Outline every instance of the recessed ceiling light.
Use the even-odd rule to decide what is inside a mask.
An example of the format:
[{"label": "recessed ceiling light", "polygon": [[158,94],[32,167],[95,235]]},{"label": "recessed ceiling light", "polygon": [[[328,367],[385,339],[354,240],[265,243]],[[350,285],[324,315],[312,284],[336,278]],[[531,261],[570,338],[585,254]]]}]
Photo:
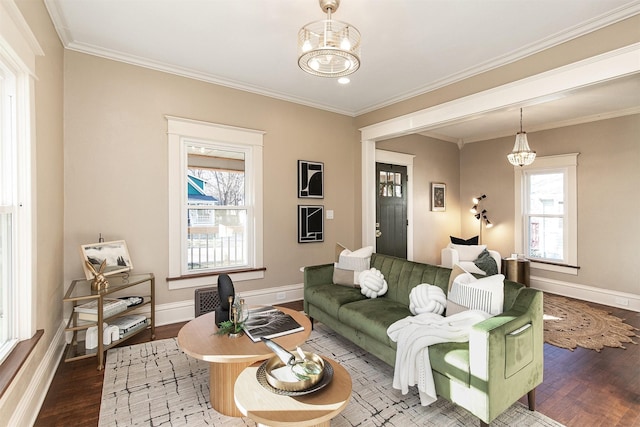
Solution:
[{"label": "recessed ceiling light", "polygon": [[338,79],[338,83],[342,84],[346,84],[350,83],[350,79],[347,77],[342,77]]}]

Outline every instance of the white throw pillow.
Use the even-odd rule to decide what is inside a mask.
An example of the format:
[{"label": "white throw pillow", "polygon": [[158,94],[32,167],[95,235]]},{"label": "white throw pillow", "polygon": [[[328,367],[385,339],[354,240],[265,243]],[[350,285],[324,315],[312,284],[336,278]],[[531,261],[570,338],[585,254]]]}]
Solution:
[{"label": "white throw pillow", "polygon": [[373,251],[373,246],[367,246],[354,251],[352,251],[345,249],[340,253],[338,263],[338,268],[345,269],[345,270],[362,271],[366,270],[370,268],[370,261]]},{"label": "white throw pillow", "polygon": [[470,309],[476,309],[484,311],[492,315],[496,315],[501,313],[503,309],[504,299],[504,275],[499,274],[480,279],[476,279],[472,276],[467,274],[460,274],[454,281],[448,296],[446,316],[449,316],[458,312]]},{"label": "white throw pillow", "polygon": [[357,287],[359,286],[359,276],[360,272],[370,269],[370,262],[373,251],[373,246],[369,246],[361,248],[355,251],[351,251],[338,243],[336,246],[337,262],[334,263],[334,269],[333,282],[334,284]]},{"label": "white throw pillow", "polygon": [[440,287],[426,283],[418,285],[411,290],[409,298],[410,302],[409,308],[412,314],[416,315],[424,313],[433,313],[441,315],[445,311],[447,300],[444,292]]},{"label": "white throw pillow", "polygon": [[480,254],[488,246],[484,245],[465,245],[451,244],[448,246],[458,252],[459,261],[473,261],[477,259]]},{"label": "white throw pillow", "polygon": [[334,284],[339,285],[360,288],[359,281],[359,277],[360,271],[357,271],[342,269],[338,267],[338,263],[334,263],[333,282]]},{"label": "white throw pillow", "polygon": [[388,289],[388,285],[382,273],[378,270],[374,268],[360,272],[359,279],[361,293],[369,298],[376,298],[385,294]]}]

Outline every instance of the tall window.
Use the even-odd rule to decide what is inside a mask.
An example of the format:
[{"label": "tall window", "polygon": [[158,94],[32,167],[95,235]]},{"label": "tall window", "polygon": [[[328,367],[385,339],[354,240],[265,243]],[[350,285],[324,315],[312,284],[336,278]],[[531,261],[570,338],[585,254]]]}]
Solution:
[{"label": "tall window", "polygon": [[566,186],[566,168],[554,171],[525,171],[525,194],[527,194],[524,217],[526,238],[526,254],[528,258],[567,264],[566,256],[568,252],[566,248],[568,241],[565,231],[568,220],[564,200],[567,191]]},{"label": "tall window", "polygon": [[32,213],[35,190],[32,186],[35,170],[33,147],[34,85],[36,56],[44,54],[35,37],[28,27],[14,2],[0,1],[0,15],[3,19],[0,28],[0,362],[5,360],[18,341],[31,338],[35,332],[34,279],[36,268],[33,255],[34,235]]},{"label": "tall window", "polygon": [[186,179],[187,191],[186,207],[188,220],[187,227],[187,273],[235,268],[249,268],[251,264],[249,258],[249,238],[248,219],[253,216],[251,206],[245,205],[245,153],[241,151],[231,151],[224,147],[218,147],[215,143],[187,142],[187,151],[188,167]]},{"label": "tall window", "polygon": [[30,129],[30,113],[31,103],[30,76],[18,70],[13,62],[8,61],[0,55],[0,361],[5,359],[19,340],[27,339],[32,336],[35,323],[32,303],[34,266],[32,262],[32,226],[31,211],[32,189],[32,159]]},{"label": "tall window", "polygon": [[169,132],[169,213],[170,231],[169,254],[169,288],[173,289],[203,285],[211,282],[211,278],[201,276],[229,273],[235,281],[263,278],[262,263],[262,132],[167,116]]},{"label": "tall window", "polygon": [[532,261],[539,261],[543,263],[534,267],[571,273],[573,271],[565,269],[577,266],[577,199],[576,176],[577,154],[564,155],[538,158],[531,166],[516,169],[516,211],[516,247]]},{"label": "tall window", "polygon": [[17,210],[16,197],[16,168],[17,164],[16,149],[16,105],[15,76],[5,65],[0,62],[0,213],[0,360],[10,351],[17,340],[15,332],[16,310],[13,301],[15,279],[14,274],[14,252]]}]

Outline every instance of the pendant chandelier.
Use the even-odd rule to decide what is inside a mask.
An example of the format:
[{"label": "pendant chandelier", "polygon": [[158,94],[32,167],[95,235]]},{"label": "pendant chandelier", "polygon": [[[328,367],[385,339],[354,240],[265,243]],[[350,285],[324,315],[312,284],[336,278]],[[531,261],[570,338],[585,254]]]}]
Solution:
[{"label": "pendant chandelier", "polygon": [[353,73],[360,67],[360,56],[361,36],[359,31],[349,24],[331,19],[331,14],[337,10],[340,0],[319,0],[320,7],[327,15],[327,19],[310,23],[301,28],[298,34],[298,64],[301,69],[310,74],[323,77],[343,77]]},{"label": "pendant chandelier", "polygon": [[520,132],[517,133],[513,151],[507,156],[510,163],[515,166],[523,166],[532,164],[536,156],[536,152],[531,150],[529,146],[526,133],[522,129],[522,107],[520,110]]}]

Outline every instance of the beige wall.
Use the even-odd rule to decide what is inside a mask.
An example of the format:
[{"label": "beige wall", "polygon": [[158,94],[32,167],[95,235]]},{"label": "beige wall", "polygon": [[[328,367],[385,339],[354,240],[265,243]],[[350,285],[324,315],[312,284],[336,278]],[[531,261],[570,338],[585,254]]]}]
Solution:
[{"label": "beige wall", "polygon": [[63,160],[62,156],[63,136],[62,94],[63,64],[63,49],[47,13],[43,3],[39,1],[17,0],[17,4],[46,56],[36,58],[35,102],[36,126],[36,179],[35,183],[36,189],[36,282],[35,297],[36,329],[44,329],[44,334],[23,368],[12,382],[12,388],[3,396],[0,408],[0,425],[7,425],[14,410],[24,397],[24,393],[49,347],[55,334],[61,326],[62,316],[63,278]]},{"label": "beige wall", "polygon": [[[440,264],[440,250],[448,244],[450,235],[458,235],[460,231],[460,212],[459,193],[460,185],[459,152],[457,145],[450,143],[419,135],[410,135],[376,143],[376,148],[414,155],[413,176],[409,178],[413,182],[414,253],[413,260],[425,263]],[[446,183],[446,212],[431,212],[431,182]]]},{"label": "beige wall", "polygon": [[[580,268],[577,276],[533,270],[532,275],[594,287],[639,295],[640,291],[640,253],[637,249],[637,241],[640,234],[640,222],[637,214],[640,210],[639,190],[640,186],[640,114],[528,134],[530,146],[541,156],[563,154],[578,152],[577,186],[578,190],[578,263]],[[468,204],[473,196],[484,193],[488,195],[485,205],[494,227],[484,233],[484,243],[506,255],[514,252],[514,168],[505,160],[513,145],[515,136],[465,145],[460,156],[460,192],[463,208]],[[470,235],[477,231],[477,221],[462,209],[461,221],[463,234]]]},{"label": "beige wall", "polygon": [[[169,291],[166,284],[168,257],[168,179],[166,122],[165,114],[264,131],[264,264],[267,269],[264,280],[235,283],[238,290],[251,290],[302,283],[301,266],[332,261],[333,245],[337,239],[348,245],[354,246],[360,215],[355,209],[361,193],[354,184],[359,178],[360,143],[352,118],[261,96],[74,52],[68,50],[65,55],[65,276],[68,280],[82,275],[79,245],[97,241],[100,232],[107,240],[126,239],[135,271],[152,271],[157,277],[157,302],[164,303],[193,299],[193,289]],[[319,204],[335,211],[335,220],[325,220],[325,242],[297,244],[297,204]],[[323,200],[297,199],[297,159],[325,162],[325,196]]]}]

